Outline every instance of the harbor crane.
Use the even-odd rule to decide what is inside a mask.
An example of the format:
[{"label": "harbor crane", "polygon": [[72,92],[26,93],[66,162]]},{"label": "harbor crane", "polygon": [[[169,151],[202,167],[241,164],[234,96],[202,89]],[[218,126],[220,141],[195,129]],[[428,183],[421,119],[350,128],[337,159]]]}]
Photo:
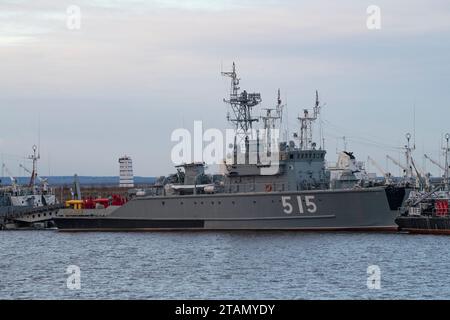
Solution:
[{"label": "harbor crane", "polygon": [[405,176],[407,176],[408,170],[406,167],[406,166],[403,165],[398,161],[389,155],[386,155],[386,158],[391,161],[396,165],[402,169],[404,173]]},{"label": "harbor crane", "polygon": [[425,171],[416,165],[414,160],[415,159],[411,158],[411,162],[414,169],[416,173],[416,186],[420,189],[423,185],[423,188],[427,191],[431,190],[431,183],[430,179],[431,175],[429,173],[425,173]]},{"label": "harbor crane", "polygon": [[[402,164],[394,158],[389,155],[386,155],[386,158],[402,169],[404,173],[404,177],[408,182],[412,182],[412,180],[415,180],[417,188],[418,186],[419,188],[421,177],[421,176],[414,163],[414,161],[410,154],[408,159],[411,164],[409,168],[406,166]],[[415,177],[414,175],[414,170],[416,173]]]},{"label": "harbor crane", "polygon": [[392,184],[392,177],[391,173],[390,173],[386,171],[373,159],[369,156],[368,158],[368,162],[372,163],[383,175],[385,180],[386,185],[387,184]]},{"label": "harbor crane", "polygon": [[4,162],[2,165],[2,167],[3,169],[9,177],[10,178],[13,192],[18,192],[18,182],[17,180],[12,174]]},{"label": "harbor crane", "polygon": [[445,167],[443,166],[438,162],[430,157],[426,154],[424,154],[425,159],[429,160],[431,163],[435,165],[442,170],[445,171]]}]

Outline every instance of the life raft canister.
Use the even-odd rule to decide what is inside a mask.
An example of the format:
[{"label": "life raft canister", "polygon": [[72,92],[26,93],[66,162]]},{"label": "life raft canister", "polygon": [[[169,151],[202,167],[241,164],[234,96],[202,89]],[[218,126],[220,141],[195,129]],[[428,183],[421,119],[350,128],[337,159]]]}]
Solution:
[{"label": "life raft canister", "polygon": [[447,216],[449,212],[449,204],[448,200],[437,200],[435,204],[435,206],[436,214],[439,216]]},{"label": "life raft canister", "polygon": [[273,187],[272,184],[267,184],[265,187],[265,191],[268,192],[272,192],[273,191]]}]

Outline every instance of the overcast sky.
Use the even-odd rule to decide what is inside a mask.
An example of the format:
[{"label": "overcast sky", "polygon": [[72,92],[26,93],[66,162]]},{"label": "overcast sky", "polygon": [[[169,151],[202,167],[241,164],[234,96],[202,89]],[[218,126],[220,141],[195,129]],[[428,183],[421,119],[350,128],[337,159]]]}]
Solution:
[{"label": "overcast sky", "polygon": [[[273,106],[278,87],[288,104],[289,126],[292,132],[297,129],[296,118],[302,109],[314,103],[314,90],[319,89],[324,104],[323,115],[328,160],[336,161],[336,149],[343,149],[342,136],[346,136],[348,147],[363,161],[370,155],[386,167],[385,155],[389,153],[398,159],[406,131],[413,132],[414,104],[416,112],[416,156],[420,165],[425,152],[438,159],[442,134],[450,130],[450,2],[445,0],[418,1],[414,0],[337,1],[203,0],[138,1],[100,0],[94,1],[72,0],[16,1],[0,0],[0,154],[14,173],[19,175],[18,158],[30,154],[32,145],[37,143],[39,117],[41,125],[41,175],[118,175],[118,156],[125,154],[133,156],[136,175],[151,176],[172,172],[170,135],[173,130],[183,126],[192,130],[194,120],[204,120],[204,127],[227,128],[227,108],[222,101],[229,89],[229,82],[220,76],[221,66],[227,70],[235,60],[245,89],[262,92],[264,107]],[[381,30],[369,30],[366,25],[368,6],[373,4],[381,7]],[[67,28],[67,7],[76,4],[81,10],[81,27],[78,31]],[[399,173],[392,164],[390,170]]]}]

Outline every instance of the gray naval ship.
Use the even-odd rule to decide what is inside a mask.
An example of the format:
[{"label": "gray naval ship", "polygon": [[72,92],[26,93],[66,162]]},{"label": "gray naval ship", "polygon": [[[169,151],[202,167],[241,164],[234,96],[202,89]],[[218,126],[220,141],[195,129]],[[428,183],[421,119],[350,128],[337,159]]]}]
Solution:
[{"label": "gray naval ship", "polygon": [[[355,172],[342,170],[338,180],[331,181],[325,158],[326,151],[313,142],[313,124],[318,118],[321,108],[317,92],[315,105],[312,110],[304,110],[300,118],[300,132],[296,136],[297,142],[273,142],[274,129],[282,119],[283,107],[279,92],[276,108],[266,109],[265,115],[259,119],[252,116],[252,109],[262,101],[260,94],[239,90],[240,81],[233,63],[233,70],[222,74],[231,78],[231,98],[223,100],[230,105],[232,112],[228,119],[235,127],[234,145],[224,161],[221,174],[206,175],[204,162],[185,163],[177,166],[177,173],[161,179],[155,186],[120,206],[93,209],[69,208],[62,210],[54,220],[60,231],[146,231],[169,230],[314,230],[379,231],[396,230],[395,219],[410,191],[406,187],[381,185],[356,177]],[[249,134],[255,122],[264,123],[264,140],[259,133],[255,137]]]}]

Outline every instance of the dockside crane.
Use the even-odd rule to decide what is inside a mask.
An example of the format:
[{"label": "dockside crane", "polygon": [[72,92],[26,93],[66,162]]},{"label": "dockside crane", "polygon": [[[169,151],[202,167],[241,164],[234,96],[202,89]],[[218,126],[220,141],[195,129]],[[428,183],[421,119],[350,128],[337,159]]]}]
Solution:
[{"label": "dockside crane", "polygon": [[402,164],[394,158],[389,155],[386,155],[386,158],[391,161],[397,166],[403,170],[404,174],[405,178],[406,177],[408,173],[408,169]]},{"label": "dockside crane", "polygon": [[[423,186],[423,190],[424,189],[427,191],[431,190],[430,174],[429,173],[425,173],[425,171],[420,168],[421,167],[416,166],[415,162],[413,158],[411,158],[411,162],[414,169],[416,173],[416,185],[419,189],[420,188]],[[423,181],[423,185],[422,183]]]},{"label": "dockside crane", "polygon": [[383,175],[385,180],[386,184],[392,184],[392,177],[391,173],[390,173],[385,170],[373,159],[369,156],[368,158],[368,162],[372,163]]},{"label": "dockside crane", "polygon": [[435,160],[430,157],[426,154],[424,154],[425,159],[429,160],[430,162],[442,170],[445,171],[445,167]]},{"label": "dockside crane", "polygon": [[12,189],[14,193],[17,193],[19,189],[18,185],[18,181],[17,180],[13,175],[8,168],[4,162],[2,165],[2,167],[3,169],[9,177],[11,181],[11,183]]},{"label": "dockside crane", "polygon": [[[416,167],[415,169],[413,158],[409,155],[408,161],[412,164],[409,168],[406,166],[402,164],[394,158],[389,155],[386,155],[386,158],[402,169],[404,173],[404,179],[410,183],[415,179],[416,185],[418,188],[420,184],[420,175],[417,169]],[[416,175],[414,177],[414,171],[416,171]]]}]

